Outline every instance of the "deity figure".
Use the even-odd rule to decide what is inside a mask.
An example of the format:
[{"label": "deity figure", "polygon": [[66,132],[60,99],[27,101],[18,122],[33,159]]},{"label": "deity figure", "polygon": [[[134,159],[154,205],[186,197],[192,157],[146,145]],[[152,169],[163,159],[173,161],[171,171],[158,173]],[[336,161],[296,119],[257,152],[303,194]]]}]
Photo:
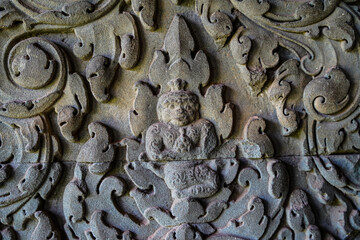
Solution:
[{"label": "deity figure", "polygon": [[[227,186],[235,179],[239,164],[235,158],[235,151],[230,152],[231,157],[225,154],[222,158],[222,150],[228,151],[228,144],[219,146],[218,135],[226,139],[231,131],[233,116],[230,104],[224,102],[222,98],[223,85],[211,85],[203,96],[195,90],[200,86],[208,86],[210,68],[204,51],[199,51],[193,56],[194,50],[194,41],[184,19],[177,14],[170,26],[164,41],[164,47],[156,53],[150,68],[149,79],[161,88],[161,93],[155,95],[151,90],[151,84],[141,82],[137,86],[138,93],[134,103],[135,109],[130,114],[130,122],[132,130],[135,136],[143,135],[140,139],[127,138],[121,143],[128,148],[126,172],[137,187],[129,193],[134,198],[141,213],[148,219],[154,219],[163,227],[157,232],[164,237],[164,231],[170,234],[173,230],[196,224],[195,228],[199,227],[209,234],[208,230],[213,228],[208,224],[218,218],[227,206],[231,191]],[[206,108],[204,115],[200,117],[200,108]],[[158,121],[154,123],[153,115],[156,110]],[[170,90],[165,90],[168,85]]]},{"label": "deity figure", "polygon": [[158,165],[151,162],[147,165],[154,173],[163,178],[171,191],[174,198],[184,198],[188,197],[199,198],[205,198],[210,196],[217,192],[219,185],[219,178],[217,173],[207,164],[198,159],[207,159],[209,154],[217,146],[217,137],[214,125],[209,121],[205,119],[199,118],[199,109],[200,105],[197,97],[194,93],[184,90],[186,82],[180,79],[174,79],[169,82],[172,91],[163,94],[160,98],[157,105],[157,112],[160,122],[156,123],[149,127],[146,136],[146,151],[151,161],[169,161],[163,165]]},{"label": "deity figure", "polygon": [[146,151],[150,159],[155,161],[164,160],[206,159],[211,151],[217,146],[217,137],[214,125],[209,121],[205,119],[199,118],[199,109],[200,105],[197,97],[194,93],[184,90],[186,82],[180,79],[175,79],[168,82],[172,90],[164,94],[160,97],[157,106],[157,114],[160,122],[150,126],[146,134]]}]

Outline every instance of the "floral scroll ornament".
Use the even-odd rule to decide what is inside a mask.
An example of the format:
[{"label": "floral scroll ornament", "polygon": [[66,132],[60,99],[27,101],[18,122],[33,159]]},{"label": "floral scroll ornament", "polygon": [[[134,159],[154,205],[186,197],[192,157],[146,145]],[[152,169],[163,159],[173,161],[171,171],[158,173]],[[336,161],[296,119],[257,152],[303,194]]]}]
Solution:
[{"label": "floral scroll ornament", "polygon": [[[25,119],[11,119],[0,116],[0,135],[1,143],[0,150],[1,154],[0,165],[0,219],[1,223],[11,227],[6,231],[1,232],[0,236],[15,239],[16,234],[11,234],[12,229],[19,231],[27,231],[32,232],[31,239],[37,239],[46,238],[50,233],[55,237],[52,239],[60,239],[60,233],[53,223],[49,214],[41,210],[41,204],[49,198],[52,190],[56,185],[60,178],[62,170],[61,164],[55,161],[60,155],[58,141],[50,132],[43,115]],[[27,221],[36,221],[36,226],[33,230],[28,226]]]},{"label": "floral scroll ornament", "polygon": [[[42,37],[48,33],[73,31],[81,39],[73,47],[74,55],[89,61],[86,73],[93,95],[101,100],[110,97],[103,91],[110,85],[109,80],[100,81],[105,68],[120,66],[127,69],[133,67],[137,62],[139,52],[137,30],[133,19],[129,13],[118,13],[108,25],[109,39],[114,43],[121,39],[121,44],[104,44],[90,33],[97,34],[97,20],[113,9],[121,10],[122,4],[118,1],[103,1],[101,5],[83,1],[74,1],[70,3],[55,3],[55,1],[46,1],[47,6],[42,5],[39,1],[27,1],[8,0],[0,2],[0,28],[5,30],[23,24],[24,28],[19,27],[16,31],[10,32],[1,53],[4,61],[0,68],[2,78],[0,82],[0,150],[1,154],[0,165],[0,238],[16,239],[16,235],[29,239],[60,239],[60,233],[51,219],[51,214],[42,210],[42,203],[47,200],[61,177],[62,166],[59,162],[61,155],[61,147],[51,128],[53,118],[51,114],[54,110],[59,130],[67,141],[77,141],[84,118],[89,111],[89,98],[86,83],[81,75],[76,72],[69,60],[65,50],[59,44]],[[94,215],[93,225],[103,217],[100,212]],[[98,174],[105,166],[93,166],[92,171]],[[108,49],[99,50],[99,45],[107,45]],[[93,78],[100,79],[99,83],[93,84]],[[84,36],[91,43],[81,42]],[[84,29],[92,36],[83,35]],[[118,24],[125,25],[118,29]],[[106,58],[102,55],[111,56],[111,58]],[[9,228],[3,229],[2,224]]]},{"label": "floral scroll ornament", "polygon": [[[68,108],[76,101],[79,110],[78,114],[82,116],[87,111],[86,104],[87,98],[84,92],[81,77],[75,73],[69,75],[67,60],[58,46],[52,42],[39,37],[24,38],[15,44],[15,40],[10,40],[9,44],[4,47],[4,55],[7,59],[0,70],[3,77],[1,82],[0,141],[1,156],[0,165],[0,195],[1,223],[10,227],[23,235],[26,231],[28,239],[42,239],[51,235],[55,239],[60,239],[60,234],[53,222],[49,213],[42,210],[42,203],[48,199],[52,191],[59,181],[62,171],[62,166],[58,161],[61,156],[60,144],[52,132],[47,114],[53,108],[60,110],[62,93],[68,91]],[[63,135],[71,139],[76,135],[77,126],[60,125]],[[2,237],[16,238],[9,231],[1,232]],[[67,85],[68,79],[73,80]],[[32,222],[37,224],[27,224]]]},{"label": "floral scroll ornament", "polygon": [[86,77],[90,85],[90,90],[97,101],[103,103],[108,102],[111,98],[111,93],[110,88],[118,68],[120,66],[125,69],[130,69],[136,66],[139,58],[140,48],[138,32],[134,19],[130,13],[126,12],[117,13],[111,18],[106,19],[101,22],[95,22],[75,28],[75,33],[78,39],[77,43],[73,47],[73,51],[75,55],[83,60],[89,60],[86,67]]},{"label": "floral scroll ornament", "polygon": [[[60,233],[54,224],[49,213],[42,210],[43,202],[49,199],[51,192],[58,183],[62,172],[62,166],[58,161],[61,156],[61,147],[50,126],[48,113],[54,109],[58,114],[59,127],[64,137],[71,141],[75,140],[82,119],[88,110],[87,103],[88,99],[82,78],[75,72],[70,73],[68,61],[62,49],[53,42],[41,37],[31,37],[27,34],[17,34],[17,36],[9,35],[9,39],[3,47],[2,55],[4,60],[0,70],[2,77],[0,88],[1,95],[0,104],[0,143],[1,153],[0,168],[0,192],[1,223],[10,227],[0,233],[2,238],[16,239],[16,235],[30,239],[44,239],[50,236],[54,239],[60,239]],[[31,27],[29,17],[19,12],[14,2],[4,1],[1,18],[3,28],[8,28],[14,26],[16,22],[23,21],[27,27]],[[12,234],[12,229],[16,230],[18,234]],[[67,94],[66,101],[63,95]],[[77,119],[77,123],[71,120]]]},{"label": "floral scroll ornament", "polygon": [[[66,186],[64,191],[63,204],[64,214],[66,222],[64,226],[65,231],[69,239],[134,239],[133,233],[136,233],[138,238],[144,239],[148,231],[155,231],[156,227],[155,223],[139,223],[132,218],[130,214],[125,214],[118,210],[122,208],[117,204],[118,199],[123,198],[126,192],[127,187],[124,180],[120,176],[110,174],[115,154],[115,146],[111,141],[108,128],[100,122],[92,122],[88,127],[90,138],[82,147],[78,155],[74,172],[74,177]],[[131,205],[127,207],[131,209]]]},{"label": "floral scroll ornament", "polygon": [[[287,3],[249,0],[245,1],[232,1],[223,4],[224,11],[230,7],[235,9],[231,16],[220,18],[215,23],[219,28],[209,29],[200,9],[207,9],[216,4],[198,0],[197,5],[197,10],[205,28],[215,40],[221,35],[230,39],[229,47],[243,79],[249,86],[252,94],[256,95],[265,92],[276,110],[276,114],[284,136],[294,136],[296,132],[303,131],[307,132],[310,144],[304,152],[312,153],[319,152],[336,153],[344,148],[349,151],[356,147],[357,143],[350,144],[347,136],[352,136],[352,132],[347,130],[340,130],[339,122],[350,126],[354,125],[360,94],[358,85],[356,81],[360,75],[359,70],[344,63],[344,59],[353,62],[359,62],[358,45],[356,38],[356,30],[353,25],[360,18],[356,12],[356,4],[345,1],[307,1]],[[330,146],[331,151],[324,149],[323,140],[311,135],[312,129],[306,130],[306,125],[311,128],[316,125],[314,131],[333,128],[338,129],[329,140],[337,138],[335,146]],[[231,25],[228,21],[235,16],[240,22],[240,26],[230,35],[223,34],[225,28],[220,26]],[[321,145],[319,149],[314,149],[317,143]]]},{"label": "floral scroll ornament", "polygon": [[[88,124],[89,138],[82,146],[77,157],[73,178],[66,184],[63,201],[66,235],[70,239],[283,239],[344,239],[360,229],[360,181],[355,173],[356,161],[349,156],[318,156],[304,157],[289,164],[274,158],[275,152],[271,139],[266,134],[266,121],[260,117],[252,116],[244,127],[243,139],[231,139],[234,117],[233,105],[224,101],[225,85],[211,83],[210,66],[205,51],[196,51],[197,47],[184,17],[176,14],[167,32],[162,49],[155,51],[149,71],[149,80],[136,83],[136,95],[133,108],[129,113],[129,122],[133,136],[114,143],[111,138],[110,128],[99,122]],[[62,172],[60,143],[53,134],[51,120],[55,119],[64,138],[69,141],[79,141],[79,132],[90,109],[87,87],[97,102],[106,103],[112,98],[111,88],[119,67],[129,70],[137,65],[140,52],[140,42],[135,17],[148,30],[156,30],[157,1],[135,0],[73,1],[69,2],[29,0],[5,0],[0,3],[0,29],[5,30],[14,27],[25,34],[11,35],[4,46],[0,90],[0,238],[17,239],[16,231],[30,239],[60,239],[61,235],[54,223],[50,212],[42,210],[42,203],[48,200],[53,189],[59,182]],[[315,155],[359,151],[359,136],[359,69],[347,65],[343,61],[358,63],[358,43],[353,23],[359,20],[355,1],[280,1],[230,0],[218,5],[227,7],[213,13],[213,0],[196,0],[195,10],[206,31],[214,38],[215,43],[226,51],[227,43],[240,73],[254,95],[265,93],[273,105],[284,136],[297,137],[300,130],[306,133],[306,153]],[[75,42],[70,44],[70,50],[59,47],[68,44],[47,40],[40,35],[57,32],[74,34]],[[86,80],[73,68],[67,56],[73,54],[84,62]],[[296,167],[300,171],[296,180],[302,182],[304,189],[290,190],[290,175]],[[126,164],[114,160],[118,154],[114,148],[126,145]],[[124,3],[130,4],[134,14],[124,12]],[[279,14],[286,7],[287,16]],[[294,169],[289,171],[287,167],[292,164]],[[178,6],[182,1],[172,0]]]},{"label": "floral scroll ornament", "polygon": [[[110,87],[113,81],[118,66],[127,69],[134,67],[137,63],[139,56],[139,39],[134,19],[128,12],[122,12],[123,2],[109,0],[99,4],[95,4],[85,1],[77,1],[70,3],[55,4],[52,0],[47,2],[47,7],[37,1],[24,1],[10,0],[3,3],[1,19],[8,28],[12,26],[11,20],[19,23],[18,17],[28,27],[35,31],[42,24],[56,25],[59,32],[67,31],[71,26],[78,40],[72,47],[75,55],[83,60],[88,61],[85,74],[90,86],[90,90],[97,101],[105,102],[111,99]],[[37,37],[14,36],[4,48],[4,53],[8,60],[1,70],[6,79],[1,84],[1,103],[0,115],[12,118],[26,118],[54,110],[58,115],[57,121],[62,134],[68,141],[78,141],[78,134],[84,118],[89,110],[89,99],[86,84],[80,75],[75,72],[70,65],[62,50],[54,43],[43,38]],[[97,20],[108,12],[114,9],[118,10],[113,17],[108,19],[105,29]],[[100,30],[103,34],[98,34]]]},{"label": "floral scroll ornament", "polygon": [[8,54],[8,61],[2,70],[8,78],[3,80],[0,87],[4,94],[2,96],[0,115],[9,118],[20,119],[31,118],[50,111],[54,108],[58,115],[58,123],[63,136],[70,141],[75,141],[77,137],[77,132],[81,125],[82,120],[88,111],[88,98],[86,89],[82,77],[76,73],[69,73],[68,61],[64,56],[62,51],[58,46],[51,42],[42,38],[36,37],[32,37],[21,41],[11,48]]},{"label": "floral scroll ornament", "polygon": [[[310,155],[359,152],[359,84],[360,70],[351,63],[359,63],[359,44],[356,38],[358,29],[353,25],[359,22],[358,5],[351,1],[295,1],[291,2],[257,1],[250,0],[242,1],[232,0],[221,5],[211,4],[224,7],[218,11],[224,12],[231,6],[235,10],[227,16],[229,20],[235,16],[241,25],[229,36],[223,35],[230,38],[229,47],[243,80],[247,83],[252,94],[266,93],[275,109],[282,135],[290,137],[306,136],[303,152]],[[323,210],[320,215],[327,212],[334,216],[325,224],[317,225],[307,199],[306,193],[300,189],[292,192],[286,214],[288,228],[281,229],[278,233],[278,239],[297,239],[303,238],[316,239],[333,238],[331,234],[342,239],[358,230],[358,192],[354,182],[358,183],[357,175],[343,166],[351,163],[351,157],[344,156],[341,161],[334,157],[327,159],[323,157],[306,158],[297,166],[307,174],[307,184],[312,190],[311,194],[317,198],[316,207]],[[241,144],[242,149],[248,157],[257,149],[257,156],[261,156],[262,149],[245,140]],[[209,30],[201,12],[197,11],[206,31],[216,40],[224,31],[219,28],[215,33]],[[226,25],[228,20],[216,21],[217,26]],[[328,230],[329,234],[321,234],[320,228]],[[334,202],[341,202],[338,207],[331,207]],[[199,6],[205,6],[203,1],[198,0]],[[344,178],[347,172],[352,180]]]}]

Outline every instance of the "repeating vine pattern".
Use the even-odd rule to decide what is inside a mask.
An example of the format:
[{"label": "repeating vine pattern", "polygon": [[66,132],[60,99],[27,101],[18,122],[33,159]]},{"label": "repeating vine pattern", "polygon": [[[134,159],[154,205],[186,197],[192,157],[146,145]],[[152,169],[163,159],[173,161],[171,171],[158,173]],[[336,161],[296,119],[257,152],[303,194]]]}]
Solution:
[{"label": "repeating vine pattern", "polygon": [[[119,0],[84,1],[30,0],[2,0],[0,4],[0,165],[0,239],[187,239],[230,239],[237,240],[260,239],[312,240],[329,239],[357,239],[360,228],[360,167],[359,160],[360,80],[359,58],[360,4],[355,0],[270,1],[244,0]],[[245,98],[267,100],[272,115],[247,116],[247,123],[239,128],[237,121],[244,118],[236,105],[237,99],[244,102],[244,91],[250,95]],[[228,68],[241,78],[231,81],[246,88],[240,95],[218,77],[220,56],[234,64]],[[300,142],[301,156],[281,156],[275,151],[294,139]],[[129,132],[127,137],[115,127],[118,121],[125,125],[118,128]],[[282,138],[270,135],[271,129],[278,129]],[[112,119],[101,115],[103,109],[111,113]],[[111,111],[118,106],[121,115]],[[129,85],[134,86],[134,90],[122,88]],[[122,116],[124,108],[129,115]]]}]

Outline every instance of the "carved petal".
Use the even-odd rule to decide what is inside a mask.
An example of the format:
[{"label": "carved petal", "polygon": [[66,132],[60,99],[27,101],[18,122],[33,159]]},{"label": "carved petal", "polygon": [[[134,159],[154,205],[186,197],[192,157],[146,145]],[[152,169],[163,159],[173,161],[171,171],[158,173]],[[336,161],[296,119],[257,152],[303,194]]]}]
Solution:
[{"label": "carved petal", "polygon": [[99,163],[112,162],[114,155],[114,149],[112,145],[110,145],[110,137],[108,133],[106,128],[101,123],[96,122],[89,124],[88,129],[89,130],[90,138],[83,146],[77,157],[77,162],[90,163]]},{"label": "carved petal", "polygon": [[135,13],[140,16],[141,21],[147,29],[151,30],[155,30],[156,26],[154,19],[157,4],[156,0],[132,0],[132,7]]},{"label": "carved petal", "polygon": [[95,239],[121,239],[121,235],[119,230],[113,227],[107,226],[104,221],[103,219],[105,215],[106,214],[102,211],[96,211],[92,214],[91,218],[90,223],[91,232]]},{"label": "carved petal", "polygon": [[46,239],[53,240],[59,240],[61,239],[60,234],[53,223],[52,222],[50,218],[46,213],[42,211],[35,212],[35,216],[38,222],[36,227],[31,236],[30,240]]}]

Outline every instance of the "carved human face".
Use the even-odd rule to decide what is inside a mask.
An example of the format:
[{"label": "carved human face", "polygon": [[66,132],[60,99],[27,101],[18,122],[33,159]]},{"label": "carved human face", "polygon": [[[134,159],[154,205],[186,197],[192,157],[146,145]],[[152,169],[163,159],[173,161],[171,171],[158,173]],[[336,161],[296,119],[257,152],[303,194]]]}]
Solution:
[{"label": "carved human face", "polygon": [[166,123],[170,123],[176,126],[184,126],[189,124],[196,120],[198,116],[199,105],[196,96],[187,92],[176,92],[166,96],[160,104],[159,110],[158,115],[159,113],[159,118],[162,122]]}]

